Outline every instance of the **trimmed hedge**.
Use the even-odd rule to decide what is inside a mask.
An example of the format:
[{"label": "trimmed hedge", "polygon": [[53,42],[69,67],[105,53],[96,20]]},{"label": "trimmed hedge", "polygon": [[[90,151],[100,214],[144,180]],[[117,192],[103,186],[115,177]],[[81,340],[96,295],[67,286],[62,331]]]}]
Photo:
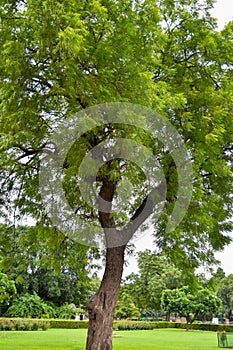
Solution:
[{"label": "trimmed hedge", "polygon": [[81,321],[57,319],[53,319],[51,320],[50,321],[50,327],[52,328],[56,328],[73,329],[87,329],[88,327],[88,321]]},{"label": "trimmed hedge", "polygon": [[0,330],[35,330],[40,329],[45,330],[49,328],[66,329],[87,329],[88,327],[88,321],[77,321],[73,320],[57,319],[40,319],[8,318],[0,318]]},{"label": "trimmed hedge", "polygon": [[141,322],[137,322],[131,321],[133,322],[127,322],[119,323],[117,326],[117,330],[122,330],[120,331],[129,330],[150,330],[154,329],[154,325],[151,323]]},{"label": "trimmed hedge", "polygon": [[[186,329],[186,323],[174,322],[148,322],[120,321],[114,321],[114,325],[113,326],[114,330],[137,330],[150,329],[169,328]],[[212,324],[198,323],[194,323],[191,327],[192,330],[212,331],[217,332],[215,331],[220,331],[233,332],[233,325],[222,325]]]},{"label": "trimmed hedge", "polygon": [[30,319],[14,318],[0,318],[0,330],[3,331],[9,331],[13,330],[18,331],[36,331],[40,329],[42,330],[46,330],[51,327],[50,326],[50,322],[47,320]]},{"label": "trimmed hedge", "polygon": [[[45,330],[49,328],[64,329],[88,329],[88,321],[62,320],[64,319],[31,319],[9,318],[0,318],[0,330],[36,330],[40,329]],[[171,322],[163,321],[152,321],[148,322],[134,321],[126,321],[114,321],[113,326],[113,330],[149,330],[163,328],[169,328],[186,329],[186,323]],[[213,331],[220,331],[233,332],[233,325],[228,325],[226,324],[222,325],[212,324],[198,323],[194,323],[191,328],[192,330]]]}]

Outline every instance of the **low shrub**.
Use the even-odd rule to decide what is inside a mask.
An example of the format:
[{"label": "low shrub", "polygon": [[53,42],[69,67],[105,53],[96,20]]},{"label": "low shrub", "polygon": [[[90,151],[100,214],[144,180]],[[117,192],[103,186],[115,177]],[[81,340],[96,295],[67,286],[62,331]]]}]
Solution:
[{"label": "low shrub", "polygon": [[5,331],[9,331],[14,329],[14,324],[11,320],[7,319],[3,320],[0,319],[0,330]]},{"label": "low shrub", "polygon": [[132,321],[130,322],[123,322],[118,324],[118,330],[123,330],[121,331],[128,330],[150,330],[154,329],[154,327],[152,323],[140,322],[136,322]]},{"label": "low shrub", "polygon": [[15,324],[15,330],[19,331],[24,330],[24,323],[20,321],[16,321]]},{"label": "low shrub", "polygon": [[54,308],[50,305],[42,300],[36,293],[32,294],[33,295],[26,293],[28,294],[21,295],[13,301],[12,305],[8,308],[4,315],[5,317],[9,317],[11,318],[15,317],[20,318],[39,318],[43,317],[48,318],[56,317]]},{"label": "low shrub", "polygon": [[[113,328],[115,330],[125,330],[154,329],[167,328],[186,329],[186,323],[176,322],[169,322],[165,321],[163,322],[143,322],[137,321],[139,322],[127,321],[114,321]],[[195,330],[210,331],[215,331],[213,332],[220,331],[233,332],[233,325],[221,325],[213,324],[197,323],[193,323],[191,329]]]},{"label": "low shrub", "polygon": [[46,322],[42,321],[44,322],[40,322],[40,328],[44,331],[48,330],[50,327],[50,322]]},{"label": "low shrub", "polygon": [[87,329],[88,327],[88,321],[84,321],[66,320],[52,319],[51,321],[50,319],[50,324],[51,328],[56,328],[73,329]]},{"label": "low shrub", "polygon": [[50,322],[46,320],[27,319],[11,318],[12,319],[6,318],[0,318],[0,330],[4,330],[8,331],[12,330],[21,331],[33,331],[41,329],[42,330],[46,330],[51,327],[50,326]]},{"label": "low shrub", "polygon": [[58,308],[57,309],[57,317],[60,319],[75,319],[76,313],[77,313],[77,309],[76,309],[75,305],[71,305],[65,304]]},{"label": "low shrub", "polygon": [[24,325],[24,330],[27,331],[31,331],[32,329],[32,323],[30,322],[25,322]]},{"label": "low shrub", "polygon": [[55,319],[41,319],[7,318],[0,318],[0,330],[33,330],[33,331],[41,329],[43,330],[47,330],[49,328],[80,329],[87,329],[88,327],[88,321],[82,321]]},{"label": "low shrub", "polygon": [[37,331],[38,330],[40,325],[39,322],[37,322],[33,321],[31,330],[33,331]]},{"label": "low shrub", "polygon": [[153,324],[154,328],[174,328],[175,325],[173,323],[166,321],[162,321],[156,322],[157,321],[153,322],[150,322]]}]

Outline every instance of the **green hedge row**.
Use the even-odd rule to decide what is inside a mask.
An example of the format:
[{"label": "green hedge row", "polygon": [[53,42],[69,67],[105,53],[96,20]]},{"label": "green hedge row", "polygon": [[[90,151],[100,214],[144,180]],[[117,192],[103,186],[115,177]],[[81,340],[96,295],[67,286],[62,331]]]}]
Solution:
[{"label": "green hedge row", "polygon": [[17,318],[0,318],[0,330],[32,330],[54,328],[58,328],[63,329],[61,328],[70,329],[87,329],[88,327],[88,322],[86,321],[76,321],[72,320],[56,319],[37,319]]},{"label": "green hedge row", "polygon": [[[186,323],[170,322],[145,322],[123,321],[114,321],[114,327],[113,325],[114,330],[141,330],[165,328],[169,328],[186,329]],[[212,324],[198,323],[194,323],[191,328],[191,329],[195,330],[210,331],[220,331],[233,332],[233,325],[222,325]]]},{"label": "green hedge row", "polygon": [[[38,319],[0,318],[0,330],[33,330],[53,328],[68,329],[88,329],[88,321],[81,321],[57,319],[52,319],[48,320],[42,319],[38,320]],[[113,330],[149,330],[163,328],[171,328],[186,329],[186,323],[171,322],[157,321],[144,322],[138,321],[129,321],[114,321],[113,326]],[[220,331],[233,332],[233,325],[218,325],[214,324],[194,323],[190,329],[196,330],[211,331]]]},{"label": "green hedge row", "polygon": [[88,321],[81,321],[57,319],[51,320],[50,321],[50,327],[53,328],[57,328],[74,329],[87,329],[88,327]]},{"label": "green hedge row", "polygon": [[13,330],[18,331],[36,331],[40,329],[42,330],[46,330],[51,327],[50,326],[50,322],[46,320],[30,319],[10,318],[0,318],[0,330],[3,331],[9,331]]},{"label": "green hedge row", "polygon": [[154,329],[154,325],[152,323],[142,322],[136,322],[133,321],[129,322],[123,322],[118,324],[114,324],[114,330],[123,330],[121,331],[128,330],[150,330]]}]

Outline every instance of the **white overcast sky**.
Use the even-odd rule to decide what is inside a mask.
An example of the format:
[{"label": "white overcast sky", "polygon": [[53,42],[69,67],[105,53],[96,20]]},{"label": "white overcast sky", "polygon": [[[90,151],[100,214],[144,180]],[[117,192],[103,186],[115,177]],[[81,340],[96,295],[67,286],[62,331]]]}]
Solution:
[{"label": "white overcast sky", "polygon": [[219,28],[222,29],[226,23],[233,19],[233,0],[217,0],[214,8],[212,12],[212,15],[218,19]]},{"label": "white overcast sky", "polygon": [[[233,0],[217,0],[214,8],[212,12],[213,17],[218,18],[218,22],[219,30],[223,28],[225,24],[232,20],[233,20]],[[216,254],[216,258],[221,261],[221,266],[224,270],[227,275],[233,273],[233,243],[225,248],[224,252]],[[151,235],[146,235],[136,242],[136,251],[142,251],[146,249],[151,249],[151,250],[155,249]],[[132,257],[128,259],[129,265],[125,267],[124,272],[124,277],[133,271],[137,270],[137,266],[135,258]],[[233,232],[232,235],[233,238]]]}]

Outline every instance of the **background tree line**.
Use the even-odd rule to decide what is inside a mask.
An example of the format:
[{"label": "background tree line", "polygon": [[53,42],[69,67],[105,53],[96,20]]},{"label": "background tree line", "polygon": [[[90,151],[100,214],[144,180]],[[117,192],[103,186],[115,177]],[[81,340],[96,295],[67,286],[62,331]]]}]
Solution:
[{"label": "background tree line", "polygon": [[[100,281],[96,274],[100,266],[96,262],[99,255],[96,250],[91,251],[73,242],[64,243],[64,236],[56,231],[52,233],[53,247],[54,250],[54,240],[56,240],[56,248],[58,255],[55,259],[50,249],[51,237],[47,232],[43,232],[37,227],[20,226],[15,228],[0,224],[0,270],[7,278],[9,282],[14,284],[14,288],[11,287],[11,292],[8,297],[2,296],[1,309],[1,314],[5,313],[13,301],[10,295],[15,298],[20,297],[21,303],[16,298],[15,303],[16,309],[8,311],[6,315],[15,316],[28,316],[32,313],[34,317],[47,313],[47,317],[54,317],[56,314],[55,307],[60,314],[64,314],[64,310],[59,311],[57,308],[62,306],[71,304],[75,305],[83,310],[88,300],[95,292],[98,289]],[[75,309],[71,310],[69,316],[69,309],[67,306],[67,317],[75,317]],[[1,284],[5,281],[2,277]],[[33,312],[30,310],[34,308]]]},{"label": "background tree line", "polygon": [[[84,255],[80,255],[80,246],[78,250],[79,264],[72,266],[76,248],[71,246],[68,254],[71,258],[69,266],[67,256],[65,265],[60,261],[60,267],[57,271],[58,262],[48,259],[48,250],[45,256],[43,240],[36,241],[36,247],[28,245],[31,234],[35,235],[36,228],[21,226],[15,231],[5,225],[1,225],[0,238],[1,266],[0,291],[0,312],[2,316],[21,317],[74,318],[77,313],[86,313],[86,304],[91,295],[95,293],[99,286],[100,281],[96,274],[98,267],[98,255],[94,254],[95,264],[90,265],[87,259],[87,249],[82,250]],[[233,274],[226,276],[223,270],[219,268],[208,279],[202,274],[191,273],[185,274],[163,254],[157,254],[147,250],[138,254],[138,273],[132,273],[126,277],[122,283],[118,302],[115,312],[115,318],[125,319],[130,318],[140,319],[145,316],[154,319],[165,319],[170,320],[170,316],[185,316],[189,319],[211,320],[214,313],[219,316],[220,312],[220,305],[223,318],[233,319],[232,311],[233,303]],[[206,297],[203,310],[197,308],[193,298],[201,291],[202,295]],[[168,296],[175,298],[173,304],[165,303]],[[217,302],[214,309],[214,297],[221,299],[221,305]],[[90,274],[92,269],[96,270],[92,278]],[[15,264],[10,263],[9,259],[13,259]],[[208,297],[211,302],[207,301]]]},{"label": "background tree line", "polygon": [[[214,314],[218,318],[233,320],[232,308],[233,274],[226,276],[222,268],[218,267],[216,271],[208,272],[207,276],[202,273],[198,273],[194,270],[192,274],[185,274],[163,254],[156,254],[149,250],[138,253],[138,273],[133,273],[127,276],[124,280],[121,287],[120,295],[115,314],[118,318],[132,318],[145,317],[161,319],[166,317],[169,321],[172,313],[172,318],[184,316],[192,323],[192,320],[211,321]],[[169,296],[170,300],[174,295],[174,304],[168,304],[165,299]]]}]

